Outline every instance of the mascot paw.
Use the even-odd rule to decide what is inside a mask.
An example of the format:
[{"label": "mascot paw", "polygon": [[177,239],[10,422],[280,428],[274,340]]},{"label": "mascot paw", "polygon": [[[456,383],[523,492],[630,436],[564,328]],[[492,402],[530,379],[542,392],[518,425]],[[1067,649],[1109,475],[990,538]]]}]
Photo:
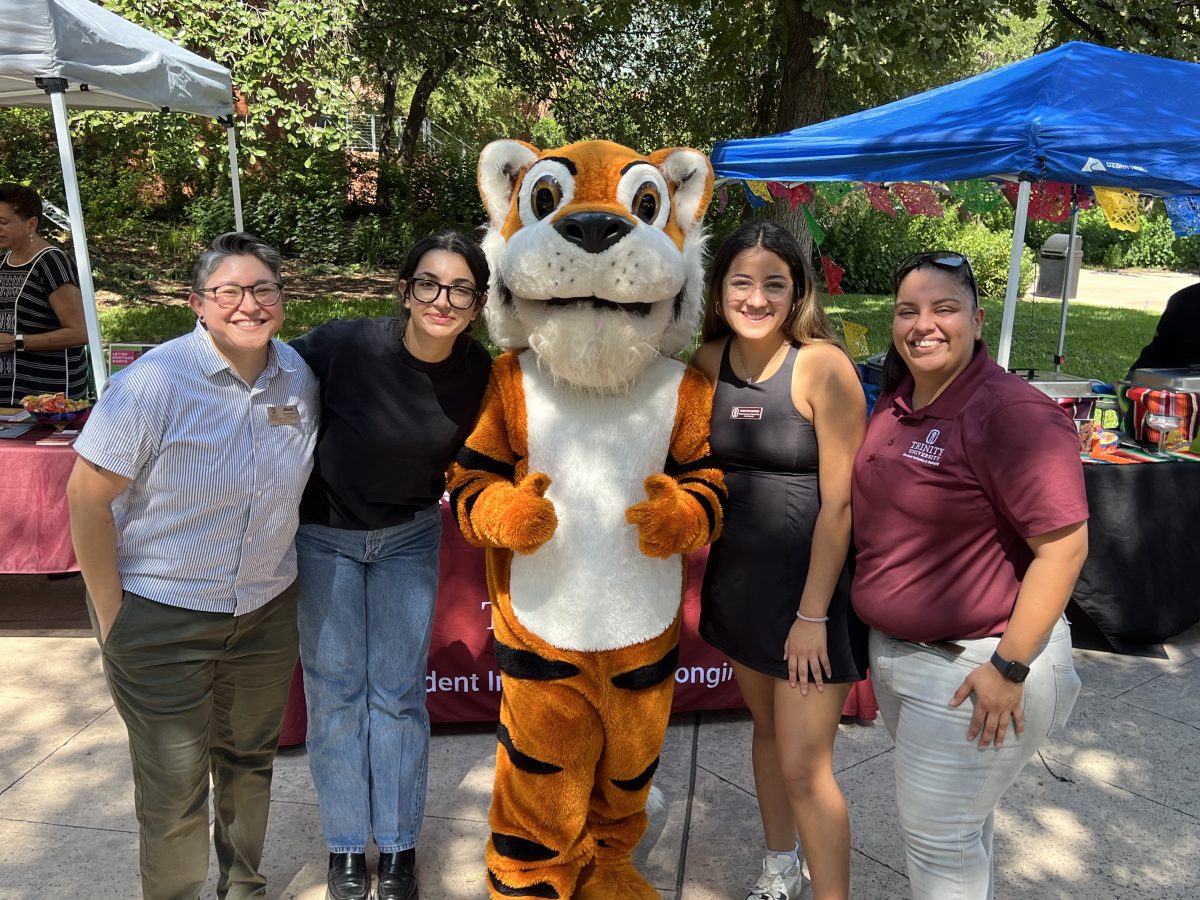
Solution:
[{"label": "mascot paw", "polygon": [[584,869],[573,896],[574,900],[660,900],[660,894],[635,868],[627,856],[622,860],[606,863],[598,861]]},{"label": "mascot paw", "polygon": [[540,473],[529,473],[516,485],[501,483],[491,485],[479,494],[472,515],[477,532],[494,546],[511,549],[522,554],[531,554],[552,537],[557,526],[557,517],[552,502],[544,496],[551,482],[550,476]]},{"label": "mascot paw", "polygon": [[698,501],[679,486],[675,480],[665,474],[651,475],[644,482],[647,500],[626,509],[626,520],[637,527],[641,552],[648,557],[664,559],[676,554],[692,552],[703,545],[708,532],[706,516]]}]

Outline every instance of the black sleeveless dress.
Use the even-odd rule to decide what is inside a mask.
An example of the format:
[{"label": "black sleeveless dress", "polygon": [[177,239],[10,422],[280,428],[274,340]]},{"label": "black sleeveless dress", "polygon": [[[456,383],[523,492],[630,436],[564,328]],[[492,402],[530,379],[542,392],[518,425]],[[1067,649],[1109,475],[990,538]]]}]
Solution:
[{"label": "black sleeveless dress", "polygon": [[[819,506],[817,435],[811,423],[797,411],[791,397],[792,372],[798,350],[792,345],[780,370],[762,383],[749,383],[737,377],[730,364],[730,341],[723,350],[713,404],[710,441],[712,454],[724,470],[729,493],[722,534],[711,550],[702,589],[700,635],[735,661],[764,674],[783,679],[789,677],[783,648],[800,602],[808,572],[812,538]],[[854,614],[849,599],[852,566],[845,566],[828,610],[827,648],[834,682],[853,682],[867,677],[866,627]]]}]

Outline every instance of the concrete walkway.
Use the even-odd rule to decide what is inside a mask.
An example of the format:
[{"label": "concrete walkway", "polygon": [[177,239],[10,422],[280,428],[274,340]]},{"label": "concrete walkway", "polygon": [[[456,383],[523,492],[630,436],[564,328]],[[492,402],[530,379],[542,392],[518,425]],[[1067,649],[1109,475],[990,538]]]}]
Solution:
[{"label": "concrete walkway", "polygon": [[[1009,792],[997,814],[997,898],[1199,898],[1200,849],[1200,630],[1198,626],[1168,644],[1168,659],[1147,659],[1076,649],[1076,664],[1085,685],[1066,733],[1052,737]],[[0,623],[0,895],[5,900],[138,898],[136,826],[124,729],[104,686],[96,644],[82,627],[79,582],[0,576],[0,603],[24,585],[39,587],[49,631],[24,616]],[[639,852],[640,862],[665,899],[740,900],[758,871],[761,843],[750,763],[750,724],[745,713],[678,715],[671,724],[656,782],[668,800]],[[431,748],[429,799],[418,863],[424,900],[485,897],[483,857],[495,740],[491,725],[436,728]],[[882,725],[842,725],[837,739],[836,767],[851,810],[853,829],[853,897],[869,900],[908,896],[902,846],[896,826],[890,739]],[[325,856],[317,806],[303,749],[282,752],[278,760],[264,868],[270,882],[269,898],[323,898]]]},{"label": "concrete walkway", "polygon": [[[1077,296],[1071,300],[1072,304],[1078,303],[1087,305],[1110,306],[1161,313],[1169,297],[1177,291],[1196,283],[1200,277],[1193,274],[1157,270],[1135,269],[1108,271],[1084,268],[1080,272]],[[1038,297],[1043,301],[1055,298]]]}]

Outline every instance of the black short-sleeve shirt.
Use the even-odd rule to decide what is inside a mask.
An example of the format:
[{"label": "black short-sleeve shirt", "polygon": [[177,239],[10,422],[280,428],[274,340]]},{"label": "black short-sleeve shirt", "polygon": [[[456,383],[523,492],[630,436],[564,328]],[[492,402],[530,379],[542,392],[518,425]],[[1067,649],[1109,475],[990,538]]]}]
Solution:
[{"label": "black short-sleeve shirt", "polygon": [[459,336],[447,360],[428,364],[411,355],[401,342],[404,327],[400,318],[334,320],[291,342],[320,380],[321,420],[313,471],[301,504],[301,522],[354,530],[374,530],[402,524],[440,499],[445,489],[445,472],[473,426],[490,372],[491,358],[483,346],[465,334]]}]

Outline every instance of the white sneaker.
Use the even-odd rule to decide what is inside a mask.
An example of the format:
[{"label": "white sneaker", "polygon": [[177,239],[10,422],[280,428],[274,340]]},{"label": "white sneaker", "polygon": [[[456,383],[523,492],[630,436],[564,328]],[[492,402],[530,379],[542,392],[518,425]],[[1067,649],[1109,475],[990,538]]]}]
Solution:
[{"label": "white sneaker", "polygon": [[796,900],[800,897],[803,883],[803,878],[800,865],[788,858],[769,853],[764,859],[762,874],[746,896],[746,900]]}]

